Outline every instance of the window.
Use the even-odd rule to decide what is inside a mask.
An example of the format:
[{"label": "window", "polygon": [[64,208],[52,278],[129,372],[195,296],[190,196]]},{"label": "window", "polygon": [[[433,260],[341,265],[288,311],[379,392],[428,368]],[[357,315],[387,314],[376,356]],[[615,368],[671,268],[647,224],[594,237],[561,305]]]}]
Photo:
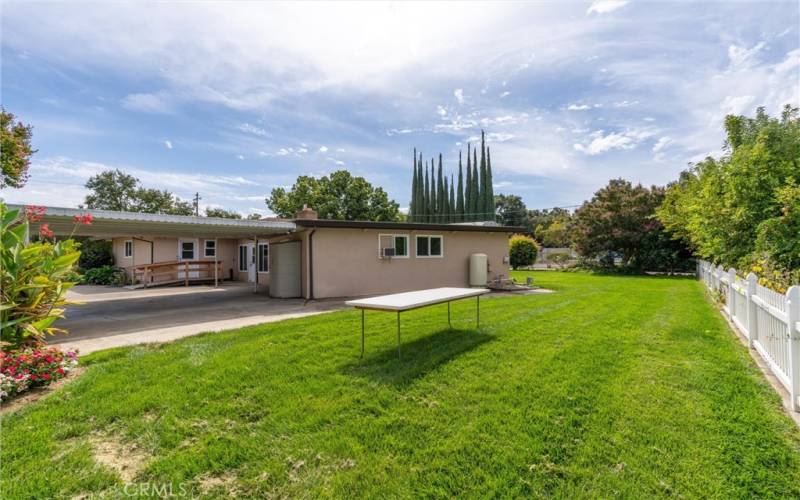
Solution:
[{"label": "window", "polygon": [[131,258],[133,254],[133,244],[132,240],[128,240],[124,242],[124,257],[127,258]]},{"label": "window", "polygon": [[434,236],[422,235],[416,237],[416,256],[425,258],[430,257],[441,258],[443,255],[443,241],[442,236]]},{"label": "window", "polygon": [[195,257],[195,245],[194,241],[181,241],[181,260],[193,260]]},{"label": "window", "polygon": [[379,251],[378,258],[384,258],[388,257],[395,258],[408,258],[409,254],[408,247],[408,236],[400,234],[379,234]]},{"label": "window", "polygon": [[239,245],[239,251],[238,268],[240,272],[247,272],[248,270],[247,254],[248,254],[246,245]]},{"label": "window", "polygon": [[216,257],[216,240],[205,240],[204,247],[204,257]]},{"label": "window", "polygon": [[269,243],[258,244],[258,273],[269,273]]}]

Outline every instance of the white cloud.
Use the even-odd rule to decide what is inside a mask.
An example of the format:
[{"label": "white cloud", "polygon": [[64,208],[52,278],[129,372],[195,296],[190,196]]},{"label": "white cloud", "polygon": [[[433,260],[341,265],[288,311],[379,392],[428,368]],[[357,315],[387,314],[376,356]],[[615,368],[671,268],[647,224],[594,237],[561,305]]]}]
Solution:
[{"label": "white cloud", "polygon": [[173,145],[171,141],[170,140],[166,140],[165,139],[164,144],[167,149],[173,149]]},{"label": "white cloud", "polygon": [[443,106],[439,105],[437,107],[437,114],[441,117],[443,118],[447,116],[447,110]]},{"label": "white cloud", "polygon": [[243,155],[237,155],[237,157],[239,160],[243,160],[245,159]]},{"label": "white cloud", "polygon": [[277,152],[276,154],[279,156],[285,156],[290,154],[290,151],[286,148],[280,148]]},{"label": "white cloud", "polygon": [[609,13],[619,9],[623,7],[630,2],[627,0],[595,0],[590,6],[587,11],[587,15],[592,13],[603,14]]},{"label": "white cloud", "polygon": [[503,91],[499,96],[501,99],[506,97],[512,93],[508,91]]},{"label": "white cloud", "polygon": [[336,152],[342,153],[344,153],[347,151],[343,148],[338,148],[337,147]]},{"label": "white cloud", "polygon": [[323,153],[327,152],[329,148],[323,145],[319,147],[318,152]]},{"label": "white cloud", "polygon": [[459,104],[463,104],[464,102],[464,96],[463,89],[459,88],[458,88],[453,91],[454,97],[455,97]]},{"label": "white cloud", "polygon": [[652,153],[656,153],[660,152],[673,143],[673,139],[668,136],[662,136],[654,145],[652,149]]},{"label": "white cloud", "polygon": [[731,114],[737,115],[742,114],[748,114],[752,111],[751,106],[756,98],[752,95],[741,95],[739,96],[726,96],[721,105],[721,108],[724,115]]},{"label": "white cloud", "polygon": [[632,101],[624,100],[622,101],[618,101],[613,103],[613,107],[618,108],[625,108],[637,105],[640,102],[637,100]]},{"label": "white cloud", "polygon": [[613,132],[605,135],[601,129],[590,134],[591,141],[587,144],[574,144],[573,148],[590,156],[594,156],[606,152],[613,150],[629,150],[634,148],[643,140],[653,135],[652,132],[643,130],[635,130],[615,133]]},{"label": "white cloud", "polygon": [[258,136],[264,137],[268,136],[267,131],[262,128],[252,125],[248,123],[243,123],[235,127],[240,131]]},{"label": "white cloud", "polygon": [[587,110],[591,108],[589,105],[585,104],[569,104],[566,109],[570,111],[578,111]]},{"label": "white cloud", "polygon": [[728,54],[730,61],[731,68],[739,68],[743,66],[748,66],[756,63],[758,53],[767,45],[763,40],[748,50],[746,47],[731,45],[728,48]]},{"label": "white cloud", "polygon": [[153,113],[168,113],[172,111],[171,105],[166,94],[162,93],[144,93],[130,94],[123,98],[121,102],[122,107],[134,111]]}]

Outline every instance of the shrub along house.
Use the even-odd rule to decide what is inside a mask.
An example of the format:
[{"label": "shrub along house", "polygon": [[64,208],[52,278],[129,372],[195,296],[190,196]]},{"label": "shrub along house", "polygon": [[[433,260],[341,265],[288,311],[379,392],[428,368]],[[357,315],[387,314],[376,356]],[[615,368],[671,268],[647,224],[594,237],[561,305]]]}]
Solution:
[{"label": "shrub along house", "polygon": [[266,287],[272,297],[300,297],[308,299],[376,294],[446,286],[482,285],[488,279],[508,277],[508,237],[521,228],[472,224],[443,224],[322,220],[309,208],[300,211],[293,220],[275,219],[245,220],[46,207],[43,221],[58,235],[68,235],[74,230],[73,217],[87,212],[93,215],[93,225],[78,227],[75,234],[113,241],[114,263],[125,270],[132,282],[142,286],[235,280],[254,283],[254,288]]}]

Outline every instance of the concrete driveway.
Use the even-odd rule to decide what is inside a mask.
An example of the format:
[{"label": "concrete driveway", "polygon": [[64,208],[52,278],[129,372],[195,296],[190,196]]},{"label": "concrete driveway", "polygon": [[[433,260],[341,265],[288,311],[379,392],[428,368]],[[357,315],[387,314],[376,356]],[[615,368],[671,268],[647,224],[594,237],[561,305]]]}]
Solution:
[{"label": "concrete driveway", "polygon": [[207,286],[177,287],[131,290],[108,287],[81,285],[70,290],[68,298],[85,303],[67,308],[66,319],[58,322],[57,326],[68,330],[70,334],[51,337],[48,342],[64,348],[77,348],[84,354],[101,349],[150,342],[164,342],[208,331],[217,331],[323,313],[344,308],[343,300],[312,301],[307,303],[302,299],[271,299],[264,293],[254,293],[252,284],[240,283],[226,283],[217,288]]}]

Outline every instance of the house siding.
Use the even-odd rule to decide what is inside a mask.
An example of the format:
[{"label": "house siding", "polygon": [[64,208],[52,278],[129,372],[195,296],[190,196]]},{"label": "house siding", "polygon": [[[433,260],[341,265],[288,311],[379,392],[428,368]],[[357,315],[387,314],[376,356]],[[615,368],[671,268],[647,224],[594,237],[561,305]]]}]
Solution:
[{"label": "house siding", "polygon": [[[475,253],[483,253],[488,256],[489,268],[489,279],[508,275],[508,234],[496,232],[450,231],[361,229],[339,228],[316,228],[313,238],[313,297],[320,298],[380,294],[446,286],[469,287],[469,256]],[[407,234],[409,238],[409,258],[380,259],[378,255],[378,234]],[[436,235],[443,237],[443,258],[416,258],[416,235]]]}]

